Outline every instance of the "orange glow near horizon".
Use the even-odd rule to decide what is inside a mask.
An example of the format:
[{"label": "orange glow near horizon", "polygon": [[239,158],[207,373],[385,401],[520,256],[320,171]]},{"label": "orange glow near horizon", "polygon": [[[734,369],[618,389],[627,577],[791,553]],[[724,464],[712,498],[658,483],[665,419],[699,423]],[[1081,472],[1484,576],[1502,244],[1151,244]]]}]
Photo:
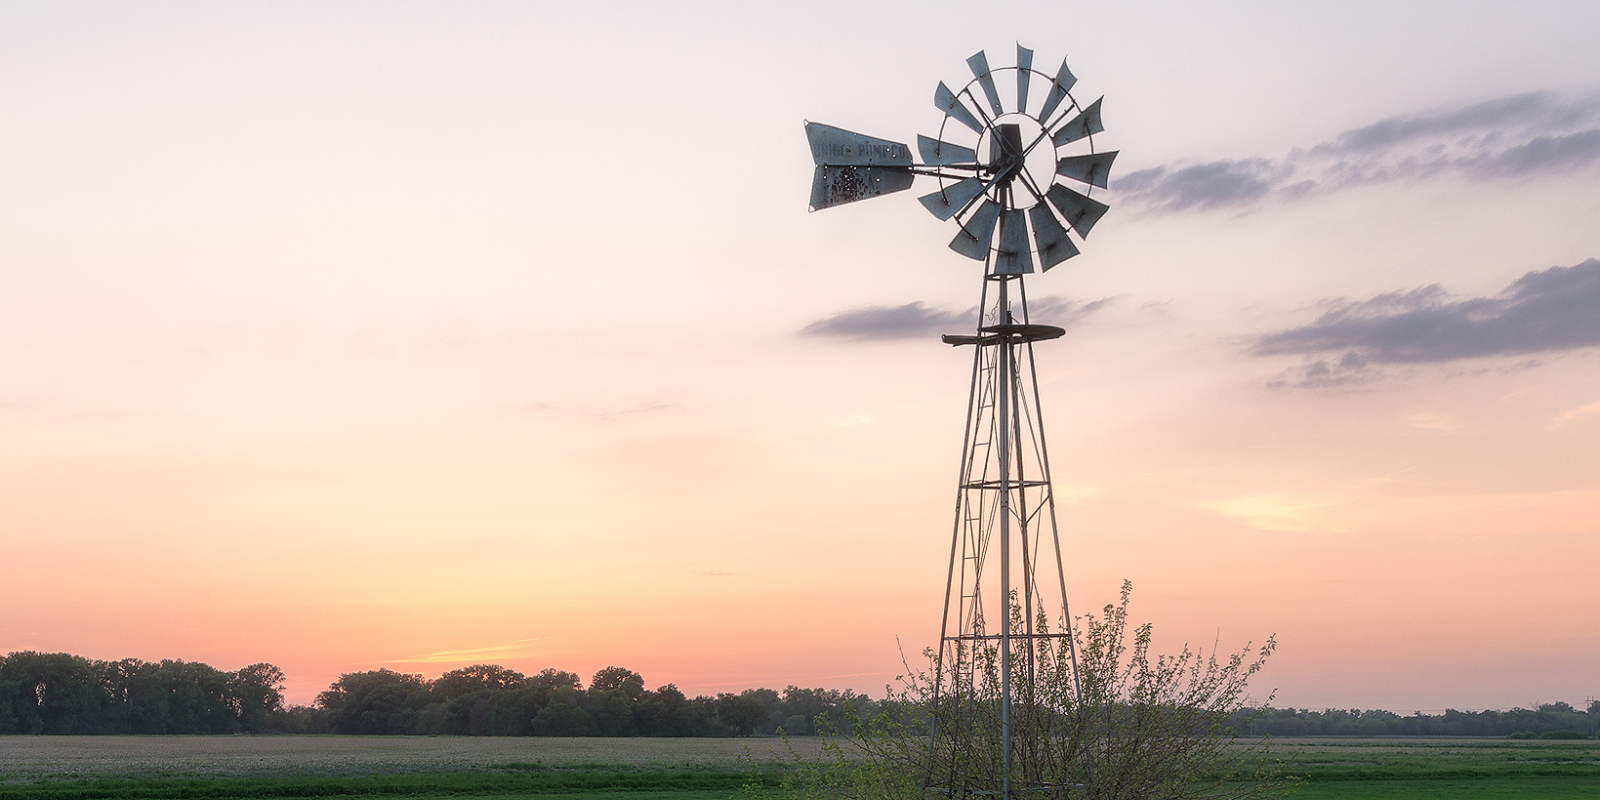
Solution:
[{"label": "orange glow near horizon", "polygon": [[[430,676],[475,663],[591,674],[614,664],[696,694],[793,685],[882,693],[937,636],[971,355],[940,344],[933,324],[828,336],[810,326],[851,313],[964,325],[981,289],[977,267],[946,249],[954,231],[915,202],[928,188],[808,215],[805,118],[906,142],[940,124],[927,95],[981,47],[1008,56],[1020,31],[1066,32],[1035,43],[1041,64],[1069,54],[1088,101],[1105,93],[1106,146],[1120,149],[1106,216],[1076,259],[1026,281],[1030,299],[1069,328],[1037,354],[1074,611],[1088,614],[1134,581],[1133,615],[1155,623],[1158,646],[1281,644],[1253,691],[1280,705],[1409,709],[1508,707],[1597,695],[1600,522],[1600,343],[1583,314],[1560,316],[1600,251],[1600,149],[1600,72],[1593,10],[1564,6],[1526,15],[1427,14],[1366,7],[1136,10],[1028,2],[916,42],[845,28],[818,59],[814,21],[855,6],[643,5],[624,15],[536,4],[354,4],[0,9],[0,89],[9,118],[0,139],[0,649],[282,667],[292,703],[308,703],[343,673],[382,668]],[[1404,324],[1431,314],[1467,334],[1431,340]],[[1568,276],[1562,291],[1535,292],[1536,276]]]}]

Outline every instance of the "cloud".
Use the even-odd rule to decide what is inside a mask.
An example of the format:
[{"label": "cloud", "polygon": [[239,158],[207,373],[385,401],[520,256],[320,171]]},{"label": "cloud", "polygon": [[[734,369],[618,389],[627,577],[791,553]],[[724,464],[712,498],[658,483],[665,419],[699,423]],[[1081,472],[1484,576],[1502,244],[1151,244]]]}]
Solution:
[{"label": "cloud", "polygon": [[1236,161],[1226,160],[1173,169],[1163,166],[1137,171],[1117,179],[1116,188],[1120,195],[1127,196],[1162,211],[1205,210],[1221,207],[1247,205],[1260,200],[1273,193],[1292,171],[1281,164],[1264,159],[1249,159]]},{"label": "cloud", "polygon": [[528,413],[540,415],[547,414],[564,414],[588,418],[606,422],[612,422],[656,413],[682,410],[683,406],[677,403],[654,401],[647,401],[629,406],[606,408],[587,406],[564,405],[547,402],[533,402],[522,406],[519,410]]},{"label": "cloud", "polygon": [[1460,423],[1448,415],[1435,411],[1420,409],[1400,415],[1400,421],[1409,426],[1420,429],[1449,433],[1459,431],[1461,427]]},{"label": "cloud", "polygon": [[1592,417],[1600,417],[1600,400],[1566,411],[1554,417],[1549,427],[1551,429],[1555,429],[1577,420]]},{"label": "cloud", "polygon": [[1249,526],[1262,530],[1288,532],[1307,532],[1326,529],[1341,530],[1340,526],[1332,523],[1329,512],[1337,503],[1325,498],[1306,498],[1277,495],[1249,495],[1202,503],[1199,508],[1240,520]]},{"label": "cloud", "polygon": [[866,306],[843,311],[806,325],[799,333],[804,336],[836,337],[863,340],[886,340],[915,338],[972,327],[975,309],[964,312],[955,312],[927,307],[923,302],[918,301],[900,306]]},{"label": "cloud", "polygon": [[392,659],[383,663],[410,664],[437,664],[482,663],[496,659],[503,659],[525,657],[538,654],[538,650],[528,643],[545,641],[555,637],[546,636],[533,638],[522,639],[506,644],[475,648],[434,652],[406,658]]},{"label": "cloud", "polygon": [[[811,323],[801,329],[798,335],[812,337],[829,337],[871,341],[896,340],[937,336],[938,334],[971,330],[976,324],[978,312],[976,306],[960,312],[930,307],[919,301],[899,306],[865,306],[842,311]],[[1111,297],[1089,302],[1073,301],[1055,297],[1040,297],[1029,302],[1030,316],[1033,321],[1069,327],[1111,302]]]},{"label": "cloud", "polygon": [[1345,154],[1379,152],[1421,139],[1436,140],[1445,136],[1531,124],[1547,126],[1568,126],[1579,123],[1592,116],[1593,108],[1561,106],[1551,94],[1535,92],[1504,97],[1456,109],[1416,115],[1391,117],[1370,125],[1345,132],[1311,149],[1313,154]]},{"label": "cloud", "polygon": [[1373,364],[1426,364],[1468,359],[1567,351],[1600,345],[1600,260],[1590,259],[1576,265],[1529,272],[1492,297],[1454,299],[1438,285],[1380,295],[1364,301],[1333,300],[1323,303],[1327,310],[1309,324],[1259,336],[1248,350],[1254,355],[1317,355],[1344,352],[1335,360],[1319,359],[1302,368],[1298,385],[1314,387],[1354,383],[1373,378]]},{"label": "cloud", "polygon": [[1452,109],[1393,117],[1343,133],[1310,147],[1296,148],[1279,159],[1256,158],[1185,165],[1163,165],[1130,173],[1115,180],[1118,196],[1156,212],[1248,208],[1273,199],[1285,201],[1365,185],[1421,180],[1445,174],[1457,174],[1472,180],[1504,179],[1569,170],[1600,162],[1600,95],[1566,98],[1549,93],[1525,93]]}]

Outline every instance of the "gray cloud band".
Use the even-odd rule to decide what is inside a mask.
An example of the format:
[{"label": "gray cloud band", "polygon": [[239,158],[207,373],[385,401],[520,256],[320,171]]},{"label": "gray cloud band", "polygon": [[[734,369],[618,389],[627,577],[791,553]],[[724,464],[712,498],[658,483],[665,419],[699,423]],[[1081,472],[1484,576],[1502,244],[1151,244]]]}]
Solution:
[{"label": "gray cloud band", "polygon": [[1424,364],[1485,357],[1531,355],[1600,346],[1600,259],[1590,259],[1576,265],[1529,272],[1492,297],[1453,299],[1438,285],[1385,294],[1361,301],[1328,301],[1328,310],[1307,325],[1259,336],[1249,349],[1252,354],[1313,356],[1344,351],[1336,358],[1315,360],[1302,370],[1295,385],[1320,386],[1369,380],[1371,364]]},{"label": "gray cloud band", "polygon": [[[808,324],[798,332],[803,336],[844,338],[858,340],[891,340],[929,337],[944,333],[971,331],[976,325],[977,307],[961,311],[932,308],[919,301],[899,306],[870,306],[846,310]],[[1086,303],[1053,297],[1045,297],[1029,301],[1030,317],[1033,321],[1069,327],[1111,302],[1110,297]]]},{"label": "gray cloud band", "polygon": [[1310,148],[1296,149],[1279,159],[1220,160],[1201,164],[1161,166],[1132,172],[1115,181],[1118,198],[1160,212],[1248,207],[1271,198],[1287,200],[1358,186],[1421,179],[1452,172],[1474,179],[1505,178],[1565,170],[1600,161],[1600,95],[1566,99],[1549,93],[1527,93],[1435,113],[1394,117],[1344,133]]}]

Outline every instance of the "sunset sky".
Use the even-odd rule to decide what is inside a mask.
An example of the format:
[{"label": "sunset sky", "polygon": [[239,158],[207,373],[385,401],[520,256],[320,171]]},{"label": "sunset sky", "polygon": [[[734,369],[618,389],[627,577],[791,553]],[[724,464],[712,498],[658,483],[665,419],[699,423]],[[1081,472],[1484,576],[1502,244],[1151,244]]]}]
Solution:
[{"label": "sunset sky", "polygon": [[[908,143],[939,126],[933,87],[966,80],[972,52],[1008,66],[1019,40],[1048,69],[1070,56],[1082,100],[1105,95],[1106,145],[1120,151],[1104,218],[1078,258],[1029,281],[1030,296],[1058,298],[1068,336],[1038,350],[1075,610],[1101,607],[1131,578],[1135,617],[1155,621],[1160,649],[1278,639],[1280,649],[1254,687],[1278,706],[1491,709],[1600,696],[1600,57],[1600,7],[1577,2],[947,3],[3,3],[0,12],[0,649],[281,666],[302,704],[342,673],[383,667],[428,675],[476,662],[591,673],[613,663],[694,694],[790,684],[881,691],[937,633],[971,353],[941,346],[936,334],[969,328],[981,274],[910,192],[810,214],[806,119]],[[875,323],[829,335],[840,314]]]}]

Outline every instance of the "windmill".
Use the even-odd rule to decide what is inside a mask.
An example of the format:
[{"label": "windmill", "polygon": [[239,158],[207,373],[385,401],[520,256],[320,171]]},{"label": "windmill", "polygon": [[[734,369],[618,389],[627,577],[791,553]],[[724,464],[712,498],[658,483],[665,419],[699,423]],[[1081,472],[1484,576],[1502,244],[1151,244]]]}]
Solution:
[{"label": "windmill", "polygon": [[[1080,739],[1068,727],[1083,697],[1072,631],[1033,346],[1064,335],[1063,328],[1031,321],[1023,277],[1069,260],[1109,207],[1090,196],[1105,187],[1115,151],[1096,150],[1094,138],[1102,131],[1100,99],[1083,107],[1072,94],[1076,81],[1065,59],[1054,75],[1033,69],[1033,52],[1018,45],[1015,67],[991,68],[983,51],[966,60],[973,78],[957,91],[940,82],[933,98],[943,117],[936,137],[917,136],[917,161],[907,145],[807,121],[805,128],[816,166],[810,200],[812,211],[910,189],[918,175],[935,178],[939,189],[918,198],[934,216],[959,224],[949,249],[985,265],[976,331],[941,337],[948,345],[973,348],[973,364],[939,647],[935,664],[932,727],[925,785],[950,794],[1057,795],[1081,788],[1092,772],[1079,749],[1051,750],[1051,743]],[[1015,86],[1015,107],[1007,111],[999,93],[1005,82]],[[973,758],[980,752],[999,752],[999,759]],[[1036,106],[1029,89],[1045,89]]]}]

